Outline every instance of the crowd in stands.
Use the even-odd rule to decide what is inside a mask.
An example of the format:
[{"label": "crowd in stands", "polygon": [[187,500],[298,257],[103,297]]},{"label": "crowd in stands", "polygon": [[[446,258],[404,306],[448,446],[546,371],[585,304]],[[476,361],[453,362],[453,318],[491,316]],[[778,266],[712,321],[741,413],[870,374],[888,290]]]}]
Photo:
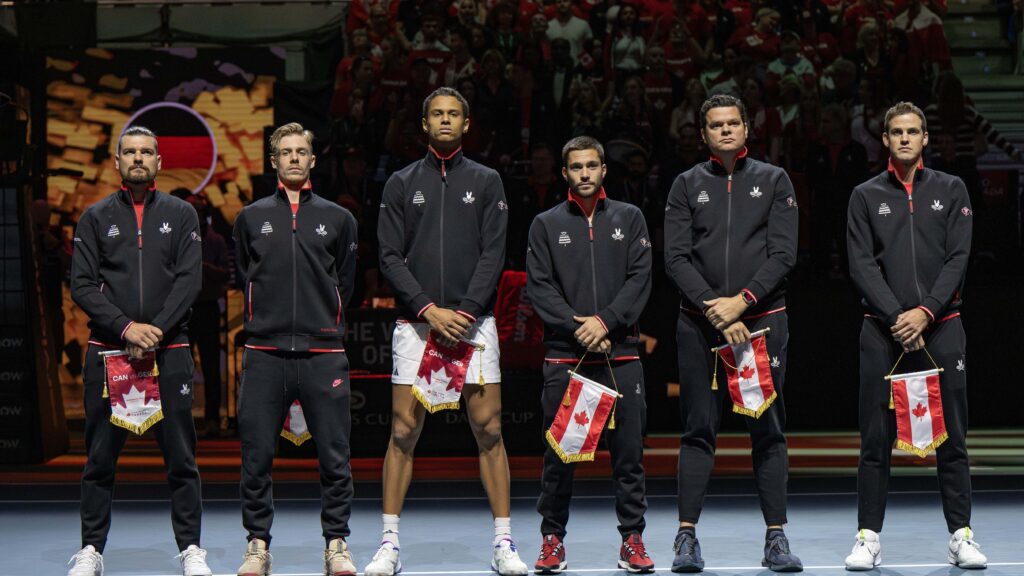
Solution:
[{"label": "crowd in stands", "polygon": [[[389,173],[425,155],[426,143],[420,123],[423,97],[440,85],[455,86],[471,103],[471,128],[464,143],[464,154],[501,172],[510,206],[508,267],[522,270],[528,226],[536,214],[565,199],[566,187],[560,176],[560,146],[571,137],[585,134],[599,138],[608,148],[608,195],[641,206],[660,254],[664,202],[675,175],[708,158],[700,136],[699,106],[710,94],[727,93],[743,98],[749,112],[749,156],[785,167],[802,199],[802,246],[814,267],[839,279],[845,274],[845,206],[853,187],[888,165],[881,137],[884,113],[896,101],[912,101],[927,111],[931,141],[929,163],[963,177],[975,197],[981,192],[975,153],[982,136],[1019,160],[1021,154],[1002,138],[972,106],[952,68],[950,50],[942,25],[947,0],[552,0],[352,0],[347,17],[345,55],[337,67],[331,110],[334,121],[330,136],[339,202],[353,210],[362,225],[361,267],[374,268],[376,200]],[[376,295],[376,277],[367,275],[364,296]]]}]

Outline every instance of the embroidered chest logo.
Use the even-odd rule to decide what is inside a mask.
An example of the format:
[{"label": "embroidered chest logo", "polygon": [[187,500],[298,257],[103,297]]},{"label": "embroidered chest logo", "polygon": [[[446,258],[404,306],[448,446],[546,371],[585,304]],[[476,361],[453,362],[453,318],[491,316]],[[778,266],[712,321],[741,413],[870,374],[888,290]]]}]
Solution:
[{"label": "embroidered chest logo", "polygon": [[942,205],[938,199],[934,200],[934,201],[931,206],[932,210],[936,211],[940,211],[943,210],[944,206]]},{"label": "embroidered chest logo", "polygon": [[350,252],[354,252],[356,251],[358,247],[358,243],[354,241],[350,243],[348,247]]},{"label": "embroidered chest logo", "polygon": [[701,191],[698,196],[697,201],[699,203],[708,203],[710,199],[708,194],[707,191]]},{"label": "embroidered chest logo", "polygon": [[425,204],[425,199],[421,190],[417,190],[413,197],[412,203],[416,205]]},{"label": "embroidered chest logo", "polygon": [[567,232],[563,231],[559,234],[558,243],[561,245],[567,245],[571,243],[571,240]]},{"label": "embroidered chest logo", "polygon": [[624,235],[621,233],[621,229],[619,228],[615,228],[615,230],[611,237],[615,240],[617,241],[621,241],[624,239]]},{"label": "embroidered chest logo", "polygon": [[887,215],[891,214],[891,209],[888,207],[887,203],[881,203],[878,210],[878,214],[881,215]]},{"label": "embroidered chest logo", "polygon": [[959,359],[956,366],[956,370],[962,372],[966,371],[965,370],[965,362],[963,358]]},{"label": "embroidered chest logo", "polygon": [[180,394],[183,396],[188,396],[190,391],[190,387],[187,383],[186,384],[182,384],[182,389],[181,387]]},{"label": "embroidered chest logo", "polygon": [[507,209],[508,205],[502,200],[500,200],[497,205],[499,211],[503,211]]},{"label": "embroidered chest logo", "polygon": [[260,230],[261,234],[269,234],[273,232],[273,228],[269,221],[265,221],[267,222],[264,222]]},{"label": "embroidered chest logo", "polygon": [[770,365],[772,368],[779,368],[781,365],[781,363],[778,356],[773,356],[771,360]]},{"label": "embroidered chest logo", "polygon": [[168,222],[163,222],[161,227],[159,229],[160,233],[163,234],[167,234],[171,232],[172,228],[170,227]]},{"label": "embroidered chest logo", "polygon": [[642,247],[646,248],[650,248],[652,245],[650,241],[645,237],[642,237],[640,240]]},{"label": "embroidered chest logo", "polygon": [[798,206],[796,199],[794,197],[790,196],[791,197],[787,197],[786,202],[787,200],[787,206],[791,208],[794,208]]},{"label": "embroidered chest logo", "polygon": [[202,242],[202,239],[199,233],[195,231],[191,231],[190,236],[191,240],[198,242]]},{"label": "embroidered chest logo", "polygon": [[970,208],[964,207],[961,209],[961,213],[965,216],[970,216],[973,212]]},{"label": "embroidered chest logo", "polygon": [[475,202],[475,198],[473,195],[472,191],[466,191],[465,195],[462,199],[462,201],[466,204],[471,204]]},{"label": "embroidered chest logo", "polygon": [[107,235],[107,237],[115,237],[119,235],[120,233],[118,228],[116,225],[112,224],[108,230]]},{"label": "embroidered chest logo", "polygon": [[315,229],[316,234],[321,235],[319,236],[323,237],[327,236],[327,231],[325,227],[325,225],[321,224]]},{"label": "embroidered chest logo", "polygon": [[754,198],[759,198],[763,196],[763,193],[760,191],[758,186],[754,186],[750,192],[750,196]]}]

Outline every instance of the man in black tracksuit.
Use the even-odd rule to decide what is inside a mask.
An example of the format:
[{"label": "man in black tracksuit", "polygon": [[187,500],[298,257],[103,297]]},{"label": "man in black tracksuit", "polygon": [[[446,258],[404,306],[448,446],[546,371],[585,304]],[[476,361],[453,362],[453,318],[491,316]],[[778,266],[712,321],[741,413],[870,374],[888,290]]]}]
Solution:
[{"label": "man in black tracksuit", "polygon": [[[638,321],[651,290],[651,244],[642,212],[636,206],[606,198],[602,183],[606,170],[603,147],[591,137],[576,137],[563,148],[563,175],[570,185],[569,200],[537,216],[531,225],[527,255],[528,293],[535,309],[544,322],[546,348],[542,401],[545,431],[552,425],[569,383],[568,369],[574,369],[588,352],[592,352],[577,372],[623,394],[614,410],[615,426],[604,433],[611,454],[616,490],[616,510],[622,542],[618,566],[632,572],[653,572],[654,565],[645,550],[642,538],[646,508],[643,446],[646,418],[643,372],[639,359]],[[566,568],[564,541],[576,464],[565,464],[549,445],[545,452],[538,511],[542,516],[542,549],[534,569],[537,573],[554,574]]]},{"label": "man in black tracksuit", "polygon": [[784,281],[796,260],[798,209],[791,181],[782,169],[746,157],[747,118],[742,102],[732,96],[714,96],[704,103],[701,113],[702,136],[713,154],[711,159],[677,176],[668,196],[665,225],[666,272],[682,296],[677,332],[681,381],[680,400],[683,431],[679,458],[678,485],[680,530],[676,538],[673,572],[697,572],[704,568],[695,532],[712,469],[723,400],[730,398],[726,385],[711,389],[715,358],[710,349],[723,344],[737,345],[749,340],[751,332],[770,327],[766,341],[777,400],[758,418],[744,418],[751,436],[754,471],[763,515],[767,525],[764,565],[774,570],[801,570],[800,560],[790,553],[781,527],[786,523],[786,489],[788,470],[783,393],[788,336]]},{"label": "man in black tracksuit", "polygon": [[492,566],[499,574],[527,574],[527,566],[520,560],[511,537],[508,460],[501,437],[501,379],[497,333],[493,315],[495,292],[504,262],[508,207],[498,173],[463,156],[462,137],[470,129],[468,101],[452,88],[439,88],[424,99],[422,125],[430,143],[426,157],[393,174],[385,186],[378,222],[380,270],[393,287],[401,315],[392,337],[392,432],[383,470],[383,534],[380,548],[364,571],[369,576],[391,576],[401,570],[398,533],[400,514],[412,475],[413,454],[424,424],[425,410],[411,391],[430,332],[447,346],[464,337],[484,345],[483,349],[472,352],[467,374],[480,374],[482,382],[467,381],[463,389],[469,423],[479,449],[481,479],[490,501],[495,526]]},{"label": "man in black tracksuit", "polygon": [[248,333],[238,405],[238,422],[242,453],[241,488],[243,523],[250,541],[239,575],[262,574],[270,570],[271,559],[267,551],[273,515],[271,468],[278,437],[290,406],[298,398],[317,450],[322,496],[321,525],[326,542],[325,563],[327,575],[356,574],[347,546],[353,489],[350,465],[350,387],[347,357],[344,350],[344,308],[352,294],[356,265],[357,229],[354,217],[345,209],[314,194],[308,176],[316,160],[312,152],[313,135],[294,122],[278,128],[270,138],[270,147],[279,182],[277,192],[242,209],[234,225],[238,264],[244,281],[244,323]]},{"label": "man in black tracksuit", "polygon": [[897,435],[895,412],[889,408],[890,383],[884,379],[904,352],[897,372],[904,373],[934,368],[927,355],[918,351],[925,347],[944,372],[940,376],[942,408],[948,438],[935,451],[944,516],[951,536],[948,560],[962,568],[984,568],[986,561],[971,537],[971,480],[965,439],[967,420],[965,336],[960,317],[961,296],[970,254],[973,214],[965,185],[959,178],[923,167],[921,156],[928,139],[924,113],[911,103],[899,103],[888,111],[883,139],[890,151],[889,169],[855,188],[848,207],[848,244],[851,278],[861,294],[866,311],[861,333],[859,412],[861,446],[858,474],[858,537],[853,551],[846,561],[848,569],[869,570],[880,564],[879,534],[884,520],[892,447]]},{"label": "man in black tracksuit", "polygon": [[71,297],[89,317],[90,338],[83,371],[86,420],[85,446],[88,458],[82,477],[81,492],[82,548],[70,573],[92,575],[91,565],[100,565],[109,527],[116,464],[129,432],[110,423],[110,399],[104,398],[105,368],[100,352],[125,348],[134,357],[145,349],[156,348],[163,420],[155,425],[155,437],[165,458],[172,505],[172,524],[178,547],[186,555],[194,574],[210,574],[194,568],[206,553],[198,549],[202,514],[200,480],[195,460],[196,436],[191,412],[193,362],[188,343],[188,319],[190,307],[201,287],[201,240],[197,213],[188,203],[155,190],[155,179],[160,165],[156,137],[147,128],[130,127],[119,140],[116,164],[124,182],[121,189],[85,210],[75,231],[71,276]]}]

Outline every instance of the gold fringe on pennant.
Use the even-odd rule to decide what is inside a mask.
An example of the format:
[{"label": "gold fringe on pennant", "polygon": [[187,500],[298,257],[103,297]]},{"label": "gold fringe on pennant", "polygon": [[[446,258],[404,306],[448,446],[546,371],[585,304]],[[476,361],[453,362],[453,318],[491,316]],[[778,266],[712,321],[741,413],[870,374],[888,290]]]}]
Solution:
[{"label": "gold fringe on pennant", "polygon": [[897,440],[897,448],[916,455],[922,458],[926,458],[931,453],[935,451],[944,441],[948,439],[948,433],[944,432],[936,437],[929,445],[922,449],[917,448],[915,445],[906,442],[902,440]]},{"label": "gold fringe on pennant", "polygon": [[713,358],[714,365],[713,378],[711,386],[711,391],[717,391],[718,389],[717,375],[718,357],[718,352],[717,349],[714,353],[714,360]]},{"label": "gold fringe on pennant", "polygon": [[297,435],[286,429],[282,429],[280,436],[290,441],[296,446],[301,446],[303,443],[311,438],[311,435],[308,431],[300,435]]},{"label": "gold fringe on pennant", "polygon": [[156,412],[144,421],[137,425],[132,422],[117,415],[111,414],[110,418],[110,422],[115,425],[130,431],[138,435],[142,435],[151,427],[163,419],[162,409]]},{"label": "gold fringe on pennant", "polygon": [[565,464],[587,461],[594,461],[595,457],[594,453],[567,454],[560,446],[549,429],[545,435],[549,445],[561,460]]},{"label": "gold fringe on pennant", "polygon": [[777,391],[774,390],[771,396],[765,400],[759,408],[755,410],[733,404],[733,412],[757,419],[771,406],[777,397]]},{"label": "gold fringe on pennant", "polygon": [[566,407],[570,407],[572,406],[570,394],[570,390],[567,386],[566,391],[563,400],[562,404]]},{"label": "gold fringe on pennant", "polygon": [[613,410],[611,414],[607,425],[607,429],[612,430],[616,429],[615,411],[613,407]]},{"label": "gold fringe on pennant", "polygon": [[889,410],[894,410],[895,408],[894,403],[894,399],[893,395],[891,381],[890,383],[890,395],[888,407]]},{"label": "gold fringe on pennant", "polygon": [[432,414],[444,410],[458,410],[460,407],[460,402],[457,400],[453,402],[432,405],[419,389],[413,384],[412,389],[413,395],[417,398],[427,411]]}]

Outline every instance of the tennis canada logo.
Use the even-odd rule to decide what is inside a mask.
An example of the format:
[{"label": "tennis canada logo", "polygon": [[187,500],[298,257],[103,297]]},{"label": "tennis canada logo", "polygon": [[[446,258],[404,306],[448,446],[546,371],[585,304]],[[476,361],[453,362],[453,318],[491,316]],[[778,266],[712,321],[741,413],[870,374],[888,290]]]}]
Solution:
[{"label": "tennis canada logo", "polygon": [[891,209],[888,207],[887,203],[881,203],[878,210],[878,214],[881,215],[887,215],[891,214]]},{"label": "tennis canada logo", "polygon": [[109,229],[108,230],[107,236],[110,237],[115,237],[119,235],[120,233],[118,227],[115,225],[111,225]]},{"label": "tennis canada logo", "polygon": [[261,234],[269,234],[273,232],[273,228],[269,221],[265,221],[262,226],[260,232],[261,230]]},{"label": "tennis canada logo", "polygon": [[567,232],[563,231],[559,234],[558,243],[561,245],[567,245],[571,243],[571,240]]},{"label": "tennis canada logo", "polygon": [[425,203],[425,199],[421,190],[417,190],[413,197],[412,203],[416,205],[420,205]]},{"label": "tennis canada logo", "polygon": [[701,191],[698,196],[697,201],[699,203],[708,203],[710,199],[708,194],[707,191]]}]

